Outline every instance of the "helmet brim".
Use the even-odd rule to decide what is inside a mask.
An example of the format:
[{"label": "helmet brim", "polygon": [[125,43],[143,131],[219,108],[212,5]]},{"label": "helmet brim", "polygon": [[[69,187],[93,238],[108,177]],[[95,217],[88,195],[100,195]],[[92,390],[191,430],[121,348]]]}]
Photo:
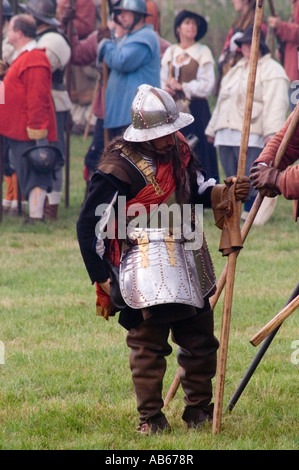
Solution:
[{"label": "helmet brim", "polygon": [[132,142],[143,142],[153,140],[164,136],[169,135],[189,125],[194,121],[194,117],[190,114],[180,112],[177,118],[174,122],[170,122],[156,127],[151,128],[139,129],[134,128],[132,124],[128,127],[124,133],[124,140]]},{"label": "helmet brim", "polygon": [[57,26],[61,26],[61,23],[54,17],[49,18],[39,14],[35,12],[29,7],[25,4],[18,4],[19,8],[27,13],[31,14],[33,16],[39,20],[49,25],[59,27]]},{"label": "helmet brim", "polygon": [[115,7],[117,8],[113,9],[113,13],[116,15],[120,15],[122,11],[130,11],[130,12],[139,14],[143,15],[147,17],[148,16],[153,16],[152,14],[142,11],[138,10],[134,10],[127,8],[123,8]]}]

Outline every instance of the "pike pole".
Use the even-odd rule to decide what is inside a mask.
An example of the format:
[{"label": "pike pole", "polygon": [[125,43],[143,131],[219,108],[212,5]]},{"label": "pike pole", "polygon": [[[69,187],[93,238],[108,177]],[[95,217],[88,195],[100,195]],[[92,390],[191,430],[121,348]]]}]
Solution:
[{"label": "pike pole", "polygon": [[[219,434],[221,429],[221,424],[223,401],[225,377],[229,337],[230,322],[232,306],[235,274],[238,251],[228,254],[228,261],[222,323],[220,341],[216,381],[215,400],[212,430],[213,434]],[[247,91],[244,115],[241,144],[240,148],[237,177],[245,175],[246,162],[251,121],[256,75],[262,23],[264,0],[256,0],[256,7],[252,40],[249,75],[247,86]],[[237,204],[238,212],[238,217],[240,220],[241,208],[242,204],[239,200]]]},{"label": "pike pole", "polygon": [[[3,208],[2,204],[3,192],[2,188],[3,182],[3,140],[1,135],[0,138],[0,223],[2,222],[3,218]],[[2,48],[3,34],[2,30],[3,20],[3,4],[2,0],[1,0],[0,5],[0,60],[2,60]],[[2,88],[4,92],[2,83],[0,81],[0,93]]]},{"label": "pike pole", "polygon": [[[89,131],[91,119],[93,114],[93,106],[100,88],[99,82],[101,77],[99,72],[93,94],[92,104],[90,112],[87,123],[85,129],[83,139],[84,143],[87,139]],[[103,27],[107,27],[107,6],[106,1],[101,1],[101,23]],[[103,79],[103,87],[104,89],[103,98],[104,101],[103,106],[105,110],[105,95],[108,77],[108,69],[107,65],[103,62],[103,73],[102,71]],[[108,143],[109,139],[109,134],[107,129],[104,129],[104,138],[105,148]],[[109,4],[110,6],[110,1]]]},{"label": "pike pole", "polygon": [[[108,68],[107,64],[103,61],[103,99],[104,101],[103,106],[104,110],[106,109],[105,100],[106,92],[108,77]],[[102,0],[101,5],[101,11],[102,27],[105,28],[107,27],[107,4],[106,0]],[[104,146],[106,147],[109,141],[109,130],[104,128]]]},{"label": "pike pole", "polygon": [[[213,425],[213,433],[217,435],[220,431],[223,400],[224,383],[227,355],[230,322],[236,260],[240,252],[237,251],[230,254],[225,267],[217,283],[216,293],[211,297],[210,301],[211,309],[214,309],[224,287],[227,284],[223,315],[222,329],[220,341],[219,355],[217,372],[215,401]],[[246,160],[250,128],[256,73],[262,21],[264,0],[256,0],[256,8],[252,44],[250,63],[250,69],[247,88],[247,92],[243,125],[241,146],[240,147],[238,171],[237,176],[241,176],[245,174]],[[242,242],[244,242],[249,232],[255,217],[261,205],[263,198],[258,194],[241,231]],[[183,368],[180,367],[164,400],[165,407],[174,396],[180,383],[180,373]],[[238,204],[239,218],[241,211],[241,204]]]},{"label": "pike pole", "polygon": [[[283,138],[276,154],[274,166],[278,167],[285,153],[287,147],[295,131],[299,124],[299,106],[297,106],[293,112],[289,126]],[[253,223],[262,203],[264,199],[259,192],[241,230],[241,238],[243,243],[245,242]],[[211,310],[214,309],[218,301],[226,283],[226,279],[228,268],[228,264],[227,262],[218,280],[215,294],[210,299]],[[164,402],[165,408],[175,395],[180,383],[180,374],[182,369],[181,366],[178,370],[166,396]],[[240,251],[236,253],[239,255]]]},{"label": "pike pole", "polygon": [[[279,328],[279,327],[267,336],[258,353],[252,362],[235,393],[228,403],[226,410],[232,411],[236,403],[246,386],[258,365],[275,336]],[[295,131],[299,124],[299,106],[297,106],[292,115],[290,123],[277,151],[275,158],[274,167],[278,167],[286,151],[288,145]],[[242,241],[245,241],[258,211],[263,201],[263,198],[259,192],[241,231]],[[227,267],[227,263],[218,281],[216,294],[211,299],[211,305],[216,303],[224,287],[225,283],[228,265]],[[299,293],[299,284],[298,284],[287,304],[291,302]]]},{"label": "pike pole", "polygon": [[[274,50],[275,44],[275,32],[273,28],[269,28],[269,36],[268,34],[269,39],[271,55],[274,59],[275,52]],[[274,7],[273,0],[269,0],[269,4],[271,15],[272,16],[277,16],[276,12]]]},{"label": "pike pole", "polygon": [[[263,342],[258,352],[252,361],[250,365],[244,375],[240,383],[229,401],[225,411],[231,412],[235,406],[240,397],[250,380],[252,376],[273,340],[282,325],[278,325],[266,338]],[[298,284],[285,305],[286,308],[299,294],[299,284]]]},{"label": "pike pole", "polygon": [[[69,198],[70,176],[70,145],[71,123],[71,113],[69,109],[67,116],[66,123],[66,132],[65,155],[65,207],[68,208],[69,206]],[[68,94],[70,94],[71,88],[71,57],[66,69],[66,87]],[[72,33],[73,23],[72,19],[69,19],[67,27],[67,35],[70,46],[72,43]],[[70,0],[70,5],[72,12],[75,11],[75,6],[76,0]]]}]

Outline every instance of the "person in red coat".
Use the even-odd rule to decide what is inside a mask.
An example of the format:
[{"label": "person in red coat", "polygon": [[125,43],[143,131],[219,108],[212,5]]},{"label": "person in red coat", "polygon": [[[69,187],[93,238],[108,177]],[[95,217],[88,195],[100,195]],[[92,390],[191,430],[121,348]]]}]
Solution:
[{"label": "person in red coat", "polygon": [[275,34],[276,36],[283,45],[283,56],[278,57],[282,62],[286,72],[291,82],[290,93],[290,108],[292,112],[298,102],[299,80],[298,57],[297,48],[299,44],[299,0],[292,0],[292,14],[289,21],[284,21],[278,16],[270,16],[268,19],[268,23],[269,27],[274,28]]},{"label": "person in red coat", "polygon": [[296,130],[287,147],[284,155],[280,163],[277,168],[274,166],[276,154],[283,138],[289,127],[295,111],[289,117],[279,132],[269,142],[251,168],[251,174],[250,178],[254,188],[260,191],[262,196],[273,197],[281,194],[287,199],[294,200],[294,220],[296,221],[298,216],[299,184],[299,164],[294,164],[298,160],[299,148],[299,125]]},{"label": "person in red coat", "polygon": [[34,39],[36,34],[36,22],[27,15],[17,15],[12,18],[9,25],[8,34],[9,41],[18,52],[18,56],[12,63],[7,72],[3,81],[5,92],[5,103],[1,105],[0,120],[0,134],[7,139],[12,155],[12,164],[17,174],[22,196],[29,201],[29,220],[43,219],[43,210],[46,194],[52,188],[52,174],[41,175],[35,172],[29,164],[27,159],[22,156],[25,151],[35,146],[48,145],[48,143],[57,141],[55,113],[51,95],[51,84],[52,76],[50,63],[43,49],[38,49]]}]

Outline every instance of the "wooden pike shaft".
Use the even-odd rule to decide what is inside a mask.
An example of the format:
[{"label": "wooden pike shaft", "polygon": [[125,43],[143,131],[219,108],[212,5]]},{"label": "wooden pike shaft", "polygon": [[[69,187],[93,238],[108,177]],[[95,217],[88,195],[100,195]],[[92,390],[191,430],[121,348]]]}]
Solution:
[{"label": "wooden pike shaft", "polygon": [[[68,111],[66,120],[65,143],[65,207],[68,208],[69,206],[70,180],[70,156],[71,134],[71,111]],[[71,62],[71,58],[66,69],[66,89],[70,95],[71,89],[71,81],[72,73]],[[68,23],[67,30],[67,36],[70,44],[72,44],[72,33],[73,23],[71,18]],[[76,5],[76,0],[70,0],[70,5],[73,11]]]},{"label": "wooden pike shaft", "polygon": [[[230,324],[236,264],[238,252],[232,252],[228,257],[225,296],[224,300],[223,313],[217,369],[214,411],[212,429],[213,434],[219,434],[221,429],[221,422],[223,403],[225,377],[229,337]],[[256,6],[252,42],[249,73],[243,125],[238,167],[237,176],[243,176],[245,172],[247,154],[251,120],[257,66],[262,22],[264,1],[256,0]],[[242,203],[238,203],[240,212]]]},{"label": "wooden pike shaft", "polygon": [[[286,133],[285,134],[278,149],[275,160],[275,167],[278,167],[285,153],[287,147],[299,123],[299,107],[296,107],[293,113],[292,119]],[[251,228],[263,200],[263,198],[259,192],[246,220],[241,230],[241,235],[243,243],[244,243]],[[211,309],[214,309],[219,299],[225,285],[228,267],[228,263],[227,262],[218,280],[216,292],[210,299]],[[164,406],[166,407],[170,401],[175,395],[180,383],[180,375],[182,368],[180,367],[177,372],[164,400]],[[241,252],[237,252],[238,256]]]},{"label": "wooden pike shaft", "polygon": [[250,342],[253,346],[257,346],[273,331],[284,322],[284,320],[290,316],[299,306],[299,295],[282,310],[271,320],[255,335],[251,338]]},{"label": "wooden pike shaft", "polygon": [[[105,111],[105,97],[107,85],[108,77],[108,68],[107,64],[103,61],[103,83],[104,91],[103,96],[104,101],[103,106]],[[101,3],[101,9],[102,25],[103,27],[107,27],[107,4],[106,0],[102,0]],[[105,147],[106,147],[109,141],[109,133],[108,129],[104,129],[104,143]]]},{"label": "wooden pike shaft", "polygon": [[[90,112],[83,137],[83,141],[86,141],[88,136],[91,121],[93,113],[93,106],[96,100],[99,89],[100,84],[99,83],[100,75],[97,79],[93,94],[92,104]],[[107,27],[107,2],[102,0],[101,5],[101,23],[102,27]],[[103,62],[103,82],[104,90],[103,99],[105,100],[105,91],[106,89],[108,77],[108,69],[107,65]],[[104,138],[105,146],[107,145],[109,138],[108,130],[104,128]],[[103,106],[105,110],[105,101],[104,100]]]},{"label": "wooden pike shaft", "polygon": [[[3,147],[2,136],[0,136],[0,223],[2,222],[3,216],[3,210],[2,203],[3,191],[2,187],[3,183]],[[2,32],[3,16],[3,4],[2,0],[1,0],[0,7],[0,60],[2,60],[2,44],[3,36]],[[2,88],[2,84],[0,84],[1,89]]]}]

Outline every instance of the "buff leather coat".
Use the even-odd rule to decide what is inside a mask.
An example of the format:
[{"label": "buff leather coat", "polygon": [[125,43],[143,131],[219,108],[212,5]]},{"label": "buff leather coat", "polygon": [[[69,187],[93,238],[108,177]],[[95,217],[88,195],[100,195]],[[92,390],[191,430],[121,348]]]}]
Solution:
[{"label": "buff leather coat", "polygon": [[[266,54],[259,59],[257,67],[256,79],[251,122],[250,133],[265,137],[273,135],[282,127],[285,121],[289,103],[288,98],[289,80],[284,70],[281,65],[270,57],[270,54]],[[223,78],[216,106],[205,132],[209,136],[214,137],[217,131],[223,129],[228,129],[242,131],[247,89],[247,83],[249,72],[249,65],[246,59],[242,58]]]}]

